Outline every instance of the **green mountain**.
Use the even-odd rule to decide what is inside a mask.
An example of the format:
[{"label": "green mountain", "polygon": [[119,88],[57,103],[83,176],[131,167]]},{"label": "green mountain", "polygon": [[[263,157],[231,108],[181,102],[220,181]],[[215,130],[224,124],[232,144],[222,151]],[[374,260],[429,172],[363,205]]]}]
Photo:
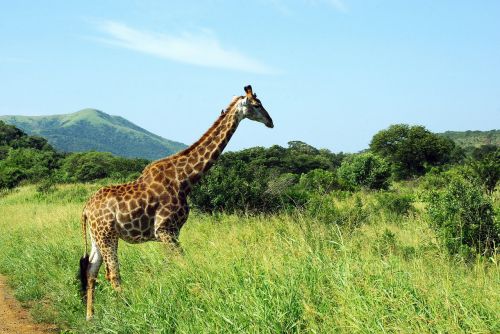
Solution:
[{"label": "green mountain", "polygon": [[479,147],[483,145],[493,145],[500,146],[500,130],[480,131],[472,131],[447,131],[440,134],[453,140],[457,144],[462,147]]},{"label": "green mountain", "polygon": [[112,153],[119,156],[134,158],[144,158],[153,160],[170,155],[187,147],[185,144],[165,139],[142,128],[119,116],[112,116],[96,109],[85,109],[74,113],[48,116],[0,116],[0,120],[17,127],[29,134],[45,137],[56,149],[67,152],[76,152],[93,150]]}]

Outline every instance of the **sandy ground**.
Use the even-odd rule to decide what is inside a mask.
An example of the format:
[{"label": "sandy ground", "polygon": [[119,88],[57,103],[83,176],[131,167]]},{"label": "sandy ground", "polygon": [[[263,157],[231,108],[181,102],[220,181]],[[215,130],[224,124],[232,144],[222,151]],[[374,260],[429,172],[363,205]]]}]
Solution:
[{"label": "sandy ground", "polygon": [[26,309],[22,308],[19,302],[13,297],[12,292],[6,284],[6,278],[0,275],[0,334],[40,334],[55,333],[56,329],[55,326],[39,324],[35,324]]}]

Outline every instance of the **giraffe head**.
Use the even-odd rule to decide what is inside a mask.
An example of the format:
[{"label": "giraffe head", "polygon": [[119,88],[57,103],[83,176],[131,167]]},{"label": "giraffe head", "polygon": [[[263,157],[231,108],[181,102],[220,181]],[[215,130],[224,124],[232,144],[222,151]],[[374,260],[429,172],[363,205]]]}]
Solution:
[{"label": "giraffe head", "polygon": [[253,93],[252,88],[250,85],[244,87],[246,95],[240,99],[240,101],[238,104],[238,111],[240,114],[242,119],[247,118],[265,124],[267,127],[272,128],[274,127],[272,119],[268,113],[263,106],[261,102],[257,97],[257,95]]}]

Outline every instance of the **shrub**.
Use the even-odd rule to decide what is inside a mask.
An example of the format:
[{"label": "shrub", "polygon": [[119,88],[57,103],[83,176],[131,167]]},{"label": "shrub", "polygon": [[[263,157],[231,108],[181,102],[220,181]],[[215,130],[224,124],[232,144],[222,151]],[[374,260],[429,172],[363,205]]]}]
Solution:
[{"label": "shrub", "polygon": [[376,199],[378,204],[378,208],[387,212],[391,214],[394,214],[399,216],[406,215],[412,210],[413,196],[406,194],[399,194],[391,192],[382,192],[376,195]]},{"label": "shrub", "polygon": [[486,188],[489,193],[493,192],[500,177],[500,148],[495,151],[484,155],[480,160],[468,162],[474,174],[481,182]]},{"label": "shrub", "polygon": [[422,126],[410,126],[406,124],[391,125],[388,129],[382,130],[373,136],[370,145],[370,150],[386,159],[391,163],[393,171],[396,177],[400,179],[405,179],[424,174],[429,166],[437,166],[452,162],[461,160],[463,153],[459,151],[452,140],[432,133]]},{"label": "shrub", "polygon": [[448,172],[444,172],[437,168],[431,168],[427,174],[418,179],[418,187],[422,190],[431,190],[445,188],[449,183],[450,179],[449,175],[451,174]]},{"label": "shrub", "polygon": [[395,233],[390,230],[386,228],[385,229],[381,236],[376,238],[373,245],[373,250],[377,253],[384,256],[395,253],[399,245],[398,239]]},{"label": "shrub", "polygon": [[36,193],[46,194],[54,192],[56,188],[55,187],[56,182],[55,182],[54,178],[50,177],[48,177],[40,182],[36,190],[38,192]]},{"label": "shrub", "polygon": [[339,189],[340,185],[337,177],[334,172],[320,169],[315,169],[301,176],[298,185],[303,189],[310,192],[326,193],[330,192],[335,189]]},{"label": "shrub", "polygon": [[381,158],[371,153],[364,153],[346,158],[342,163],[338,170],[338,175],[341,182],[349,189],[367,188],[368,189],[387,189],[389,183],[390,169],[387,163]]},{"label": "shrub", "polygon": [[[325,223],[332,224],[336,224],[353,228],[359,226],[367,220],[368,214],[367,210],[364,208],[363,203],[360,197],[356,195],[345,199],[340,200],[335,192],[327,195],[317,194],[313,195],[306,206],[306,213],[310,215],[313,218]],[[341,197],[345,193],[340,193]]]},{"label": "shrub", "polygon": [[267,206],[276,209],[290,210],[299,207],[303,207],[308,201],[310,196],[309,192],[299,185],[299,176],[292,173],[285,173],[275,177],[270,177],[267,183],[267,188],[265,195],[266,200],[274,202],[274,205],[269,205]]},{"label": "shrub", "polygon": [[0,166],[0,189],[10,189],[14,188],[24,179],[26,179],[26,175],[20,168],[8,166]]},{"label": "shrub", "polygon": [[403,245],[395,233],[390,230],[386,228],[385,229],[382,234],[375,239],[372,247],[372,251],[376,254],[378,254],[383,257],[387,257],[391,255],[401,256],[406,261],[410,260],[414,258],[416,254],[416,250],[414,246]]},{"label": "shrub", "polygon": [[130,159],[114,156],[110,153],[106,152],[83,152],[81,153],[74,153],[69,155],[63,160],[61,168],[59,172],[61,180],[68,182],[87,182],[110,177],[119,180],[130,180],[130,177],[142,171],[147,164],[149,160],[141,159]]},{"label": "shrub", "polygon": [[194,206],[202,211],[211,213],[216,211],[235,212],[254,212],[252,211],[265,212],[271,211],[281,204],[272,200],[277,197],[271,192],[267,192],[268,188],[266,171],[262,168],[258,169],[253,166],[251,172],[248,166],[242,162],[232,164],[234,165],[230,168],[218,165],[214,166],[201,182],[193,189],[190,198]]},{"label": "shrub", "polygon": [[449,185],[442,191],[430,191],[425,198],[427,202],[427,209],[431,222],[441,236],[450,253],[475,252],[482,254],[492,254],[495,250],[495,246],[499,244],[500,240],[500,227],[495,220],[493,207],[491,198],[484,193],[482,186],[460,176],[456,175],[451,181]]},{"label": "shrub", "polygon": [[58,157],[56,153],[49,150],[45,151],[29,148],[20,148],[16,149],[10,149],[5,160],[0,160],[0,187],[11,188],[17,186],[20,182],[25,180],[30,181],[38,181],[50,175],[56,167],[58,163]]}]

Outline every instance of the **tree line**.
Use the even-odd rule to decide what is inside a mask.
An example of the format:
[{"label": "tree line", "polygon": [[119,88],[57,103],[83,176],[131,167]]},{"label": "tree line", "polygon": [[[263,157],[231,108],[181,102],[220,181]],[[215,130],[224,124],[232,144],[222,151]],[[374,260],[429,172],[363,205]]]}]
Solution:
[{"label": "tree line", "polygon": [[[499,147],[492,145],[485,145],[466,151],[448,138],[437,135],[420,126],[397,124],[376,133],[370,142],[369,149],[357,154],[334,153],[326,149],[319,149],[300,141],[290,141],[287,148],[276,145],[267,148],[255,147],[235,152],[226,152],[204,178],[192,196],[193,203],[205,211],[223,210],[227,211],[246,210],[269,211],[284,206],[302,203],[305,199],[304,191],[320,191],[371,189],[387,189],[392,181],[414,179],[434,170],[445,170],[455,166],[466,164],[483,182],[488,191],[492,191],[499,179]],[[28,135],[18,128],[0,121],[0,188],[13,188],[23,182],[38,182],[49,179],[56,183],[73,182],[87,182],[108,178],[118,181],[134,180],[150,161],[143,159],[132,159],[114,156],[110,153],[100,152],[66,153],[58,152],[42,137]]]},{"label": "tree line", "polygon": [[88,182],[104,178],[111,178],[117,180],[129,180],[139,175],[142,170],[150,161],[144,159],[129,159],[115,156],[110,153],[104,152],[65,153],[56,151],[44,138],[37,136],[30,136],[14,126],[5,123],[0,120],[0,188],[14,188],[22,183],[47,182],[53,183]]}]

